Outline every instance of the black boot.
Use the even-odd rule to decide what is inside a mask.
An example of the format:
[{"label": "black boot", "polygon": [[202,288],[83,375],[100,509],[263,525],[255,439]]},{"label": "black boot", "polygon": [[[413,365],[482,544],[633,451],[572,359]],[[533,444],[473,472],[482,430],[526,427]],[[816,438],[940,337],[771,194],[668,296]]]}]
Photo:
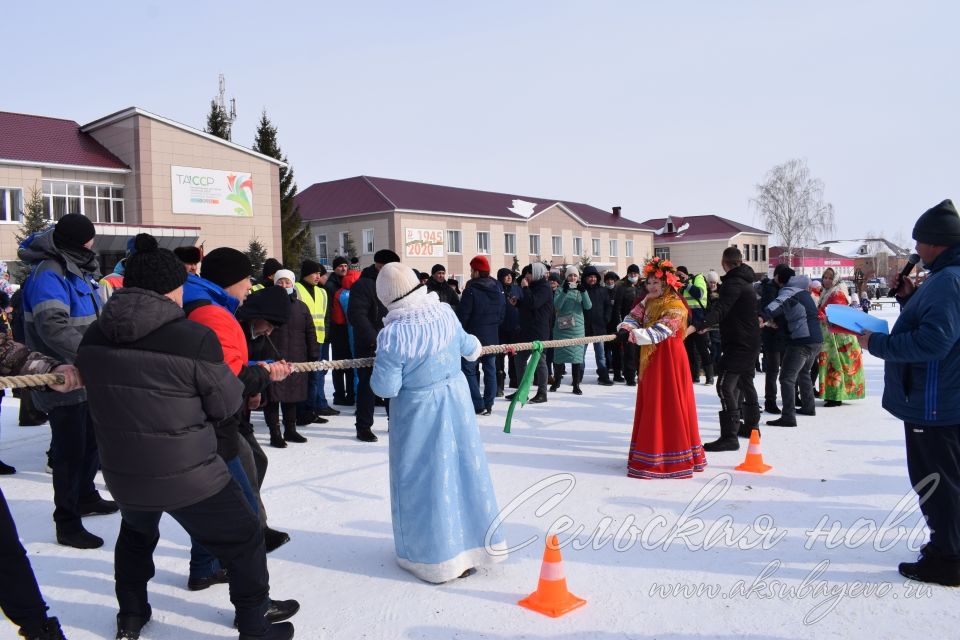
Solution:
[{"label": "black boot", "polygon": [[290,541],[290,537],[288,533],[270,528],[266,526],[263,530],[265,549],[267,553],[271,552],[282,546]]},{"label": "black boot", "polygon": [[549,392],[553,392],[557,391],[561,383],[563,374],[563,364],[553,363],[553,372],[552,381],[549,388]]},{"label": "black boot", "polygon": [[[270,600],[267,610],[264,617],[269,624],[273,624],[287,620],[295,615],[301,609],[298,600],[290,600]],[[238,627],[238,619],[235,615],[234,623],[234,627]]]},{"label": "black boot", "polygon": [[714,377],[714,372],[712,363],[708,364],[704,364],[704,368],[706,379],[704,384],[707,386],[711,386],[715,384]]},{"label": "black boot", "polygon": [[496,375],[497,379],[497,386],[496,397],[504,397],[504,386],[506,375],[504,371],[498,371]]},{"label": "black boot", "polygon": [[206,589],[217,584],[225,584],[229,582],[229,576],[226,568],[221,568],[215,573],[209,576],[198,578],[189,578],[187,584],[189,591],[198,591]]},{"label": "black boot", "polygon": [[298,443],[304,443],[308,440],[296,431],[296,424],[285,424],[284,427],[283,439],[287,442]]},{"label": "black boot", "polygon": [[547,402],[548,398],[547,399],[547,394],[539,390],[536,395],[532,398],[527,401],[530,403],[543,403]]},{"label": "black boot", "polygon": [[620,369],[615,369],[613,373],[613,382],[618,383],[622,383],[627,382],[622,373]]},{"label": "black boot", "polygon": [[635,375],[636,375],[634,371],[625,371],[624,374],[627,386],[636,386],[636,380]]},{"label": "black boot", "polygon": [[146,617],[129,615],[117,614],[117,629],[116,640],[138,640],[142,629],[150,620],[152,612],[149,606]]},{"label": "black boot", "polygon": [[254,636],[241,633],[238,640],[291,640],[294,636],[294,626],[289,622],[280,622],[278,623],[269,625],[265,635],[258,635]]},{"label": "black boot", "polygon": [[103,539],[89,532],[81,527],[78,531],[66,532],[57,531],[56,536],[58,544],[79,549],[94,549],[102,547],[104,543]]},{"label": "black boot", "polygon": [[281,433],[279,425],[269,425],[270,433],[270,446],[277,448],[286,448],[287,444]]},{"label": "black boot", "polygon": [[960,586],[960,562],[943,558],[936,548],[928,543],[922,547],[920,556],[915,563],[899,563],[898,570],[901,575],[912,580],[949,586]]},{"label": "black boot", "polygon": [[361,441],[366,442],[378,442],[378,438],[372,431],[369,427],[365,429],[357,428],[357,434],[356,438]]},{"label": "black boot", "polygon": [[598,384],[602,386],[612,386],[614,383],[610,380],[608,370],[604,368],[600,368],[602,369],[598,369]]},{"label": "black boot", "polygon": [[780,415],[782,410],[776,405],[776,401],[767,401],[764,407],[764,411],[771,414]]},{"label": "black boot", "polygon": [[11,475],[16,473],[15,467],[6,464],[0,461],[0,475]]},{"label": "black boot", "polygon": [[580,383],[583,375],[584,365],[575,363],[571,365],[572,371],[572,375],[573,393],[577,395],[582,395],[582,391],[580,387]]},{"label": "black boot", "polygon": [[59,623],[57,617],[51,617],[46,619],[37,630],[22,628],[19,635],[28,640],[66,640]]},{"label": "black boot", "polygon": [[719,411],[719,418],[721,434],[719,439],[703,445],[704,450],[709,452],[732,451],[737,451],[740,447],[737,435],[739,427],[739,419],[735,420],[735,416],[726,411]]},{"label": "black boot", "polygon": [[759,436],[759,427],[753,426],[747,426],[745,422],[741,422],[738,432],[738,437],[748,439],[750,438],[754,429],[758,431]]}]

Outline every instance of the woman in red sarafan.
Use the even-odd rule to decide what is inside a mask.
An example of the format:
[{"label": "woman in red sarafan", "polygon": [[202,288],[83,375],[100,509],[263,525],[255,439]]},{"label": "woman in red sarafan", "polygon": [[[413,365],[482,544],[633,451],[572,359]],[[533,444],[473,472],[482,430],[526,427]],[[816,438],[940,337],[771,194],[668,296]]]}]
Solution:
[{"label": "woman in red sarafan", "polygon": [[687,327],[689,308],[677,292],[680,283],[669,260],[653,258],[644,267],[648,295],[633,308],[618,328],[628,330],[630,341],[640,346],[637,397],[633,431],[628,460],[628,476],[636,478],[687,478],[706,467],[706,460],[700,437],[689,364],[683,341]]}]

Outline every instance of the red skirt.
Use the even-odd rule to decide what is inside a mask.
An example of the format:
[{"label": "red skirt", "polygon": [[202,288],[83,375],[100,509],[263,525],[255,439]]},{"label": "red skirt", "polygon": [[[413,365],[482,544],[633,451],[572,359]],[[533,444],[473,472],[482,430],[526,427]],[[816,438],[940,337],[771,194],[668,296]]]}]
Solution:
[{"label": "red skirt", "polygon": [[636,478],[687,478],[706,468],[706,460],[699,433],[695,399],[687,355],[681,336],[674,336],[657,345],[638,386],[633,433],[628,458],[628,476]]}]

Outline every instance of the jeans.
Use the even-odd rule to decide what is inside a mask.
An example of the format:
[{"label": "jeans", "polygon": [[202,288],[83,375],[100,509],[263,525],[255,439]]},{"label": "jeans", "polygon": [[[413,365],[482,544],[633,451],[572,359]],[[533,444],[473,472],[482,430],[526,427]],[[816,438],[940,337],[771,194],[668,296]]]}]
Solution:
[{"label": "jeans", "polygon": [[799,383],[800,395],[802,403],[801,409],[805,412],[812,414],[815,410],[815,400],[812,380],[810,376],[811,368],[816,364],[822,343],[814,344],[788,345],[781,365],[780,378],[782,409],[781,419],[796,420],[796,388]]},{"label": "jeans", "polygon": [[54,518],[58,531],[73,533],[83,529],[79,512],[78,503],[97,498],[94,478],[99,468],[99,455],[87,403],[83,402],[75,405],[52,408],[49,413],[52,436],[51,441],[51,465],[53,472],[54,504]]},{"label": "jeans", "polygon": [[[598,371],[607,369],[607,365],[605,355],[605,343],[601,342],[592,343],[594,351],[595,358]],[[589,345],[583,345],[584,361],[584,366],[586,362],[586,353]]]},{"label": "jeans", "polygon": [[[918,494],[927,498],[920,503],[920,509],[925,518],[930,531],[930,542],[939,553],[955,561],[960,561],[960,462],[960,425],[942,426],[925,426],[905,423],[906,448],[908,471],[911,484],[920,490]],[[932,484],[917,485],[933,473],[940,477],[935,490],[930,491]]]},{"label": "jeans", "polygon": [[[467,380],[475,410],[478,414],[481,410],[492,408],[496,395],[497,386],[496,369],[496,354],[482,355],[477,361],[469,361],[461,358],[461,369]],[[483,371],[484,387],[482,397],[481,395],[478,378],[479,368],[482,364]]]},{"label": "jeans", "polygon": [[[221,566],[216,556],[205,548],[195,539],[191,535],[192,542],[189,567],[189,577],[192,579],[210,577],[220,570]],[[233,479],[240,488],[242,494],[259,520],[259,502],[249,481],[238,456],[226,461],[227,467]]]},{"label": "jeans", "polygon": [[[538,361],[536,370],[534,374],[533,383],[536,385],[538,394],[546,395],[547,391],[548,368],[545,357],[542,355]],[[530,351],[524,351],[516,353],[518,371],[521,375],[521,381],[526,371],[528,361],[531,355]]]},{"label": "jeans", "polygon": [[[240,633],[258,637],[266,633],[268,623],[264,617],[268,606],[269,581],[262,530],[256,516],[238,484],[232,481],[216,494],[195,504],[168,512],[193,538],[212,552],[228,571],[230,600],[234,604]],[[115,587],[120,616],[146,617],[149,612],[147,585],[155,573],[153,554],[159,540],[159,522],[163,513],[121,509],[122,521],[115,549]]]},{"label": "jeans", "polygon": [[2,491],[0,491],[0,609],[13,624],[28,632],[28,637],[39,635],[40,629],[46,618],[47,607],[41,593],[26,552],[20,541],[15,524]]}]

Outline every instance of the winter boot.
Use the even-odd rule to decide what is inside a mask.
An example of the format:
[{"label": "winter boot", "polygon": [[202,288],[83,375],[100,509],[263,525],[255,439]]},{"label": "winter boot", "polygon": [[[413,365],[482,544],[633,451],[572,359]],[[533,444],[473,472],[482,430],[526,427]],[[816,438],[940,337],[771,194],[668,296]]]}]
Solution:
[{"label": "winter boot", "polygon": [[281,433],[279,425],[269,425],[270,433],[270,446],[277,448],[286,448],[287,444]]},{"label": "winter boot", "polygon": [[600,368],[598,371],[598,384],[602,386],[611,386],[614,384],[610,379],[608,370],[604,368]]},{"label": "winter boot", "polygon": [[549,388],[549,392],[553,392],[557,391],[561,383],[563,375],[563,364],[553,363],[553,372],[552,381]]},{"label": "winter boot", "polygon": [[265,549],[266,553],[270,553],[290,541],[290,537],[288,533],[270,528],[266,526],[263,530]]},{"label": "winter boot", "polygon": [[497,379],[497,386],[496,397],[504,397],[504,386],[506,375],[504,371],[498,371],[496,375]]},{"label": "winter boot", "polygon": [[44,620],[41,626],[35,629],[22,628],[19,635],[28,640],[65,640],[63,633],[58,620],[56,617],[51,617]]},{"label": "winter boot", "polygon": [[738,437],[746,439],[750,438],[753,430],[757,428],[759,436],[759,427],[755,426],[747,426],[746,422],[741,422],[738,432]]},{"label": "winter boot", "polygon": [[705,376],[706,378],[705,382],[705,386],[711,386],[715,384],[714,376],[714,372],[712,363],[704,365]]},{"label": "winter boot", "polygon": [[291,640],[294,636],[294,627],[292,623],[288,622],[280,622],[269,625],[265,635],[258,635],[254,636],[241,633],[238,640]]},{"label": "winter boot", "polygon": [[899,564],[898,569],[901,575],[912,580],[949,586],[960,586],[960,562],[952,559],[944,558],[932,544],[928,543],[921,548],[920,556],[916,562]]},{"label": "winter boot", "polygon": [[539,390],[535,396],[528,400],[528,403],[543,403],[547,402],[548,398],[547,399],[547,394]]},{"label": "winter boot", "polygon": [[766,401],[764,407],[764,411],[771,414],[780,415],[782,410],[777,406],[775,399],[774,401]]},{"label": "winter boot", "polygon": [[580,387],[580,383],[582,379],[584,369],[584,365],[575,363],[571,365],[572,371],[572,375],[573,393],[577,395],[582,395],[582,391]]},{"label": "winter boot", "polygon": [[613,382],[618,383],[622,383],[627,382],[620,370],[614,370]]},{"label": "winter boot", "polygon": [[295,443],[304,443],[308,440],[297,432],[297,427],[296,423],[289,423],[284,425],[283,441]]},{"label": "winter boot", "polygon": [[624,374],[627,386],[636,386],[636,372],[632,371],[625,371]]},{"label": "winter boot", "polygon": [[729,411],[719,411],[719,418],[721,435],[718,440],[703,445],[704,450],[709,452],[732,451],[737,451],[740,447],[737,435],[739,427],[739,420],[735,421],[735,417]]},{"label": "winter boot", "polygon": [[153,611],[148,607],[146,617],[117,614],[117,629],[116,640],[138,640],[142,629],[150,620]]}]

